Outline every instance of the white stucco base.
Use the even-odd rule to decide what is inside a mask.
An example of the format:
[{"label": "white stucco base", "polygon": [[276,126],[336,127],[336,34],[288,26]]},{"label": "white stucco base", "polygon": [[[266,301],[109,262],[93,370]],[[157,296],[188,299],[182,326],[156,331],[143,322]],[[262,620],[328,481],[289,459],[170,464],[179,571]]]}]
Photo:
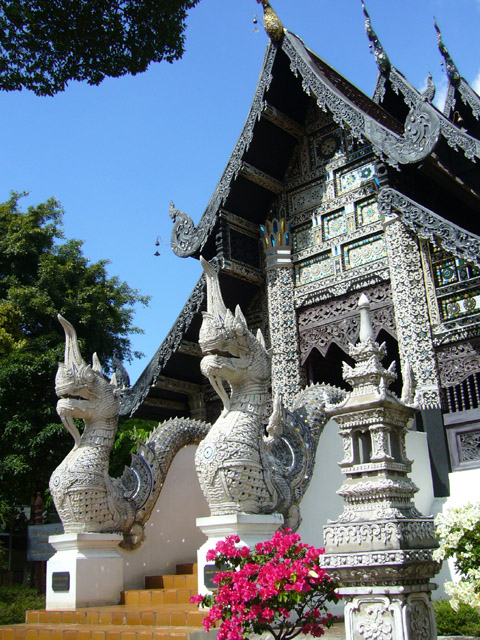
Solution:
[{"label": "white stucco base", "polygon": [[258,543],[269,539],[283,523],[283,516],[277,513],[268,515],[260,514],[246,514],[240,513],[228,515],[197,518],[197,525],[207,537],[206,541],[197,551],[198,573],[198,592],[203,595],[210,590],[205,584],[205,565],[207,564],[206,555],[209,550],[214,549],[217,543],[231,535],[237,535],[240,539],[239,545],[252,548]]},{"label": "white stucco base", "polygon": [[120,600],[120,593],[123,588],[123,560],[118,550],[118,545],[123,538],[120,534],[75,533],[50,536],[49,541],[57,552],[47,563],[46,609],[72,609],[89,606],[118,604]]}]

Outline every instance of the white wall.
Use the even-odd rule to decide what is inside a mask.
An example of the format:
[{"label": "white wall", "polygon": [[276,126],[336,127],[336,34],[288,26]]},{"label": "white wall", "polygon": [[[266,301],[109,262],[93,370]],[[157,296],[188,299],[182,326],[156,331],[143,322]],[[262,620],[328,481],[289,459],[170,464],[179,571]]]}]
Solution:
[{"label": "white wall", "polygon": [[[447,509],[462,506],[468,503],[480,502],[480,469],[472,469],[453,472],[449,474],[450,490],[450,496],[447,498],[441,498],[435,500],[434,507],[434,515],[443,512]],[[444,581],[457,581],[461,579],[455,571],[452,559],[444,563],[441,571],[435,579],[439,586],[438,591],[434,594],[436,598],[445,597],[443,586]]]},{"label": "white wall", "polygon": [[173,461],[151,517],[145,526],[146,539],[139,549],[130,552],[122,551],[124,558],[124,589],[144,588],[144,576],[175,573],[175,564],[195,562],[197,549],[205,542],[206,538],[195,525],[196,517],[209,516],[209,509],[200,487],[195,469],[194,458],[196,446],[190,445],[180,450]]},{"label": "white wall", "polygon": [[[146,539],[141,548],[133,552],[122,552],[124,559],[124,578],[125,588],[144,588],[144,575],[156,575],[164,573],[175,573],[175,564],[196,561],[196,550],[207,540],[195,525],[196,517],[209,516],[209,510],[199,485],[194,463],[195,446],[191,445],[183,448],[176,456],[169,471],[163,488],[152,515],[145,528]],[[343,458],[343,448],[336,424],[332,419],[325,427],[318,446],[316,463],[312,480],[300,505],[303,519],[299,532],[304,542],[319,547],[323,546],[323,527],[329,519],[336,519],[343,510],[343,501],[336,493],[342,483],[343,476],[337,463]],[[411,432],[407,435],[407,453],[414,461],[412,479],[421,489],[416,495],[416,507],[426,515],[431,515],[434,502],[426,438],[425,433]]]}]

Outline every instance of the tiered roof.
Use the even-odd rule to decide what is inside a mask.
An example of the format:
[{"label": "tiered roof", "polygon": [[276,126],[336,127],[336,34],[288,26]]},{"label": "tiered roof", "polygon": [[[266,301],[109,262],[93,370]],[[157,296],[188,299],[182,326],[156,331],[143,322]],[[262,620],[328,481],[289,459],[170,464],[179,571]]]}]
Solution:
[{"label": "tiered roof", "polygon": [[[480,156],[480,99],[458,72],[442,41],[437,26],[439,47],[445,61],[449,82],[445,108],[442,113],[432,104],[433,85],[422,94],[392,65],[372,27],[364,6],[367,35],[374,50],[379,73],[372,100],[308,48],[298,36],[285,29],[268,43],[262,68],[248,116],[228,163],[201,219],[196,227],[188,215],[171,206],[170,214],[173,220],[172,247],[176,255],[216,260],[225,284],[227,307],[249,303],[264,282],[258,240],[258,230],[284,186],[285,175],[294,155],[298,140],[305,132],[304,123],[308,105],[312,98],[343,128],[348,128],[355,137],[370,142],[377,158],[385,164],[384,177],[388,179],[388,187],[378,184],[380,206],[386,209],[392,205],[401,213],[406,224],[422,237],[435,239],[449,251],[480,264],[479,238],[476,234],[480,209],[480,177],[478,167]],[[199,370],[197,340],[205,294],[203,279],[200,279],[172,329],[132,389],[123,396],[122,412],[156,419],[189,414],[188,398],[204,383]],[[224,236],[225,223],[243,230],[241,251],[249,255],[248,267],[235,261],[236,249]],[[271,10],[269,2],[261,0],[266,12]]]}]

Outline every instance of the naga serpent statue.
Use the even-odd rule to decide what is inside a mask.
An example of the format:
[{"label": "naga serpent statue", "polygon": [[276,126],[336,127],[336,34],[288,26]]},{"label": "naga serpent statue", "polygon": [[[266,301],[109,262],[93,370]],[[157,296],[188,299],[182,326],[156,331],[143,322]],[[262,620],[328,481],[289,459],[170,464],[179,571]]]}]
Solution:
[{"label": "naga serpent statue", "polygon": [[[295,400],[289,413],[284,412],[279,398],[275,398],[272,414],[265,429],[264,417],[271,378],[270,360],[261,331],[255,335],[249,330],[244,316],[238,305],[234,314],[226,307],[222,297],[217,273],[211,265],[201,257],[207,283],[207,311],[203,313],[203,322],[200,330],[199,343],[204,355],[200,368],[224,403],[224,410],[197,449],[195,463],[201,487],[209,505],[212,516],[236,513],[283,513],[285,525],[296,529],[300,523],[299,502],[307,487],[312,472],[317,442],[327,418],[323,409],[325,403],[337,402],[345,397],[345,392],[325,385],[306,388]],[[231,391],[226,391],[224,381]]]},{"label": "naga serpent statue", "polygon": [[[221,295],[217,274],[211,265],[202,259],[206,277],[208,305],[198,339],[204,355],[200,367],[223,401],[224,410],[214,425],[188,418],[175,418],[160,424],[151,434],[146,443],[139,442],[130,467],[126,467],[121,478],[113,478],[108,475],[109,460],[117,430],[120,396],[127,378],[119,367],[108,382],[95,353],[90,366],[82,359],[74,327],[59,315],[66,337],[64,362],[59,364],[55,385],[58,397],[57,411],[64,425],[74,439],[74,446],[50,478],[50,491],[66,533],[91,532],[119,532],[123,534],[122,546],[127,549],[136,549],[143,540],[144,525],[150,516],[175,455],[184,445],[200,443],[196,456],[196,466],[201,486],[213,515],[241,512],[252,513],[283,513],[286,525],[296,528],[300,521],[298,504],[308,485],[313,469],[317,442],[327,418],[323,406],[338,402],[345,397],[345,391],[326,385],[309,386],[295,398],[289,411],[283,410],[279,399],[275,399],[272,413],[267,426],[265,418],[270,382],[270,360],[260,331],[255,337],[248,329],[244,316],[238,306],[235,315],[226,309]],[[74,419],[83,419],[85,427],[80,434]],[[229,386],[230,394],[225,389],[224,382]]]},{"label": "naga serpent statue", "polygon": [[[163,485],[169,467],[177,451],[184,445],[195,443],[205,436],[210,426],[200,421],[178,418],[163,423],[152,433],[146,444],[138,443],[137,453],[132,455],[131,467],[126,467],[121,478],[111,478],[108,474],[110,453],[114,442],[118,423],[120,387],[115,372],[110,382],[103,376],[100,362],[94,353],[92,366],[85,363],[80,353],[76,333],[72,325],[59,315],[66,337],[64,363],[59,364],[55,385],[58,397],[57,411],[63,423],[74,439],[74,447],[50,477],[50,490],[65,533],[92,532],[121,532],[124,536],[122,546],[132,550],[141,544],[143,537],[143,526],[150,515]],[[74,422],[76,418],[83,419],[85,426],[81,435]]]}]

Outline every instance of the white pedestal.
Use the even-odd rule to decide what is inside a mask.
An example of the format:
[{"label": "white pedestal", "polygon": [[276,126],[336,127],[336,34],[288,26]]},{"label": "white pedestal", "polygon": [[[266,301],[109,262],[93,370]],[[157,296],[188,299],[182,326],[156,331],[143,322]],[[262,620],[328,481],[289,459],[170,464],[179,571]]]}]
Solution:
[{"label": "white pedestal", "polygon": [[109,605],[118,604],[123,586],[123,559],[117,548],[122,539],[122,534],[78,533],[49,536],[49,541],[55,549],[57,553],[47,562],[46,609],[70,609],[95,605]]},{"label": "white pedestal", "polygon": [[277,513],[268,515],[262,514],[249,514],[240,513],[227,515],[197,518],[196,524],[207,537],[207,541],[203,544],[197,552],[198,570],[198,592],[203,595],[211,590],[205,584],[205,565],[212,565],[206,562],[206,555],[208,551],[215,548],[216,543],[230,535],[238,535],[240,539],[239,545],[252,548],[258,543],[269,539],[283,523],[283,516]]},{"label": "white pedestal", "polygon": [[430,592],[437,585],[431,584],[421,585],[394,585],[352,587],[341,588],[337,591],[344,596],[345,607],[344,611],[346,640],[355,640],[360,637],[365,638],[387,638],[391,640],[416,640],[423,638],[430,640],[436,640],[437,634],[435,616]]}]

